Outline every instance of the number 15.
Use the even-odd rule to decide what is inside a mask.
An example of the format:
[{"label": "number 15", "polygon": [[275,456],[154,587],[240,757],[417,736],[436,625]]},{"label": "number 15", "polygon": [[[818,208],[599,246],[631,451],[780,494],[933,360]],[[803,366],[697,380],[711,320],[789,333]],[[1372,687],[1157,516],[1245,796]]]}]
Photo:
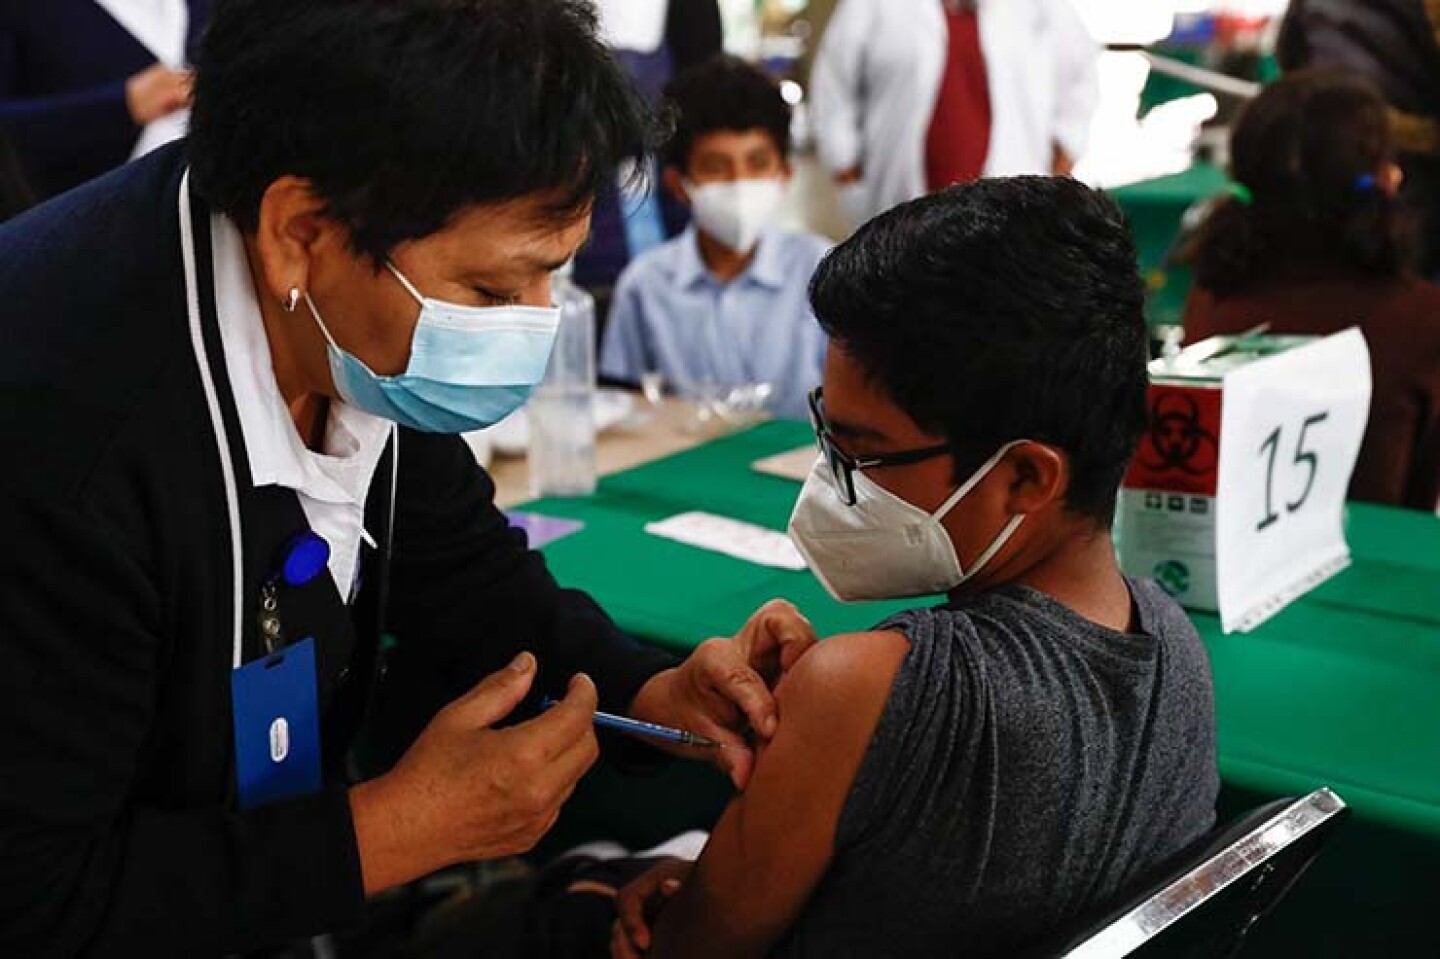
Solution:
[{"label": "number 15", "polygon": [[[1298,499],[1286,504],[1287,512],[1292,514],[1300,510],[1308,500],[1313,490],[1318,475],[1319,459],[1316,453],[1305,448],[1309,428],[1328,420],[1329,412],[1323,412],[1306,418],[1301,429],[1293,462],[1297,466],[1304,465],[1308,470],[1303,492]],[[1277,455],[1282,436],[1283,427],[1277,427],[1262,444],[1260,450],[1262,456],[1268,456],[1266,476],[1265,516],[1256,526],[1257,531],[1263,531],[1278,523],[1281,517],[1274,508],[1273,489]]]}]

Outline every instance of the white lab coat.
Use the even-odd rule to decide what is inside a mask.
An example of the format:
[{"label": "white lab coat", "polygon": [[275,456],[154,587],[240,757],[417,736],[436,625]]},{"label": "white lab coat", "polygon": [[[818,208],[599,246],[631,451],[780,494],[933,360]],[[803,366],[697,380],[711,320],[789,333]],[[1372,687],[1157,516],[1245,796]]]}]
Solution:
[{"label": "white lab coat", "polygon": [[[840,190],[843,205],[855,223],[927,192],[925,157],[928,134],[948,54],[948,32],[942,0],[840,0],[819,49],[811,80],[812,110],[822,161],[834,173],[861,166],[863,182]],[[1098,96],[1097,64],[1100,50],[1068,0],[978,0],[980,44],[986,62],[992,109],[992,128],[984,176],[1051,173],[1054,147],[1058,145],[1073,159],[1083,154]]]},{"label": "white lab coat", "polygon": [[[189,11],[186,0],[95,0],[103,9],[162,64],[172,69],[183,69],[186,65],[186,46],[189,23]],[[132,151],[131,158],[138,158],[186,134],[190,111],[186,108],[151,122],[142,130]]]},{"label": "white lab coat", "polygon": [[659,49],[664,41],[669,0],[600,0],[598,8],[600,31],[607,44],[615,49],[630,50],[642,53],[652,53]]}]

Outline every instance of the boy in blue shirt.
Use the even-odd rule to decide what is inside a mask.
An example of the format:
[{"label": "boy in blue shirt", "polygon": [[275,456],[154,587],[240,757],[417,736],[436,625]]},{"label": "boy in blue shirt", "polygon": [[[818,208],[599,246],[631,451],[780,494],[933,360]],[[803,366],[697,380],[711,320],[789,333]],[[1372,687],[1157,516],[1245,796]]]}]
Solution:
[{"label": "boy in blue shirt", "polygon": [[606,377],[635,382],[647,373],[658,373],[684,394],[764,382],[774,387],[770,407],[778,416],[806,417],[808,390],[820,379],[826,340],[806,300],[809,280],[830,244],[816,235],[780,230],[773,225],[790,178],[790,108],[773,82],[753,66],[732,57],[719,57],[681,75],[667,88],[666,97],[676,115],[677,131],[665,150],[664,187],[692,209],[695,223],[678,237],[634,260],[620,277],[601,353],[601,372]]}]

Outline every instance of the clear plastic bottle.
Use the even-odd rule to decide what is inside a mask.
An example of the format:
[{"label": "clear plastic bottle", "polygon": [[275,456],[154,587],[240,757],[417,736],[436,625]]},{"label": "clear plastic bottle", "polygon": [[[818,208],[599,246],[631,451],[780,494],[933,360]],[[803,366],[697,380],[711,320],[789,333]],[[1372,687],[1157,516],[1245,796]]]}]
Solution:
[{"label": "clear plastic bottle", "polygon": [[571,264],[554,274],[553,295],[561,315],[556,343],[545,376],[527,405],[530,439],[528,455],[531,493],[536,496],[585,496],[596,490],[595,429],[593,406],[596,384],[596,324],[594,299],[573,283]]}]

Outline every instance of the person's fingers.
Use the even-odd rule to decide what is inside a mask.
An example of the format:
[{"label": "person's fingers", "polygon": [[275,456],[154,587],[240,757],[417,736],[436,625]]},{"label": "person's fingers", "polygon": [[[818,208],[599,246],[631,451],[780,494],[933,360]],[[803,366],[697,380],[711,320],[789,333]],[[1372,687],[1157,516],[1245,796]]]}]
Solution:
[{"label": "person's fingers", "polygon": [[792,602],[781,598],[776,598],[767,602],[762,608],[768,627],[779,637],[787,640],[792,639],[814,638],[815,632],[811,623]]},{"label": "person's fingers", "polygon": [[749,746],[728,745],[723,748],[715,750],[714,764],[729,778],[737,791],[742,792],[747,788],[755,766],[755,753]]},{"label": "person's fingers", "polygon": [[667,903],[682,887],[681,876],[688,874],[693,864],[676,859],[661,859],[652,868],[621,890],[616,903],[616,918],[612,931],[612,950],[615,955],[641,955],[650,949],[652,942],[652,924]]},{"label": "person's fingers", "polygon": [[752,730],[767,740],[772,737],[778,725],[777,709],[773,695],[759,673],[738,659],[737,651],[722,642],[713,646],[704,663],[704,681],[708,687],[743,714]]},{"label": "person's fingers", "polygon": [[657,907],[667,896],[661,896],[660,888],[664,879],[658,867],[645,873],[622,891],[617,903],[617,921],[624,936],[640,951],[647,951],[651,944],[650,920]]},{"label": "person's fingers", "polygon": [[780,649],[780,665],[782,673],[788,672],[801,657],[818,642],[819,637],[811,622],[793,605],[784,601],[777,601],[777,605],[771,612],[767,625]]},{"label": "person's fingers", "polygon": [[611,947],[610,947],[612,959],[643,959],[644,954],[630,941],[621,922],[617,919],[612,925]]},{"label": "person's fingers", "polygon": [[774,599],[759,608],[735,639],[747,663],[760,674],[767,683],[772,685],[817,642],[818,638],[813,626],[794,605],[782,599]]},{"label": "person's fingers", "polygon": [[[561,802],[566,801],[577,786],[580,779],[598,760],[600,753],[598,742],[592,728],[583,728],[576,739],[562,750],[543,760],[542,775],[562,791]],[[539,748],[543,751],[546,747],[542,744]]]},{"label": "person's fingers", "polygon": [[582,674],[572,677],[565,697],[538,717],[517,727],[515,731],[523,738],[534,743],[545,759],[556,758],[571,751],[577,743],[593,738],[593,723],[598,701],[596,689],[590,678]]},{"label": "person's fingers", "polygon": [[690,729],[699,735],[723,744],[719,747],[698,747],[685,754],[688,758],[706,761],[724,773],[741,792],[746,787],[753,764],[753,752],[750,744],[741,732],[721,724],[711,717],[701,716],[690,722]]},{"label": "person's fingers", "polygon": [[156,91],[165,106],[172,109],[182,107],[188,102],[190,94],[190,80],[188,72],[165,69],[157,75]]},{"label": "person's fingers", "polygon": [[194,96],[194,72],[190,71],[180,71],[179,87],[180,105],[187,105]]},{"label": "person's fingers", "polygon": [[789,672],[800,660],[808,652],[818,643],[818,639],[808,639],[782,645],[781,660],[781,670],[782,674]]},{"label": "person's fingers", "polygon": [[506,667],[486,677],[472,689],[447,707],[460,722],[477,729],[489,728],[513,712],[528,693],[536,673],[536,661],[533,655],[527,652],[521,654]]},{"label": "person's fingers", "polygon": [[697,734],[720,743],[720,747],[697,747],[688,757],[706,761],[726,775],[738,791],[745,791],[754,765],[754,753],[750,743],[740,731],[722,724],[711,716],[699,716],[692,722],[691,727]]}]

